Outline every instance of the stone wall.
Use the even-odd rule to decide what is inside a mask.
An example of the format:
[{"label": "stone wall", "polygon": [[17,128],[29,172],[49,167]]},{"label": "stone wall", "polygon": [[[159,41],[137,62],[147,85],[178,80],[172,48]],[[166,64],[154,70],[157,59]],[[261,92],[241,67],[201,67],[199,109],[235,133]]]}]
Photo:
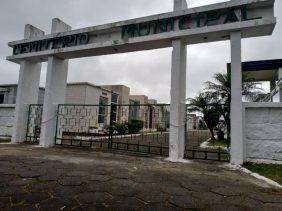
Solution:
[{"label": "stone wall", "polygon": [[244,132],[245,154],[245,161],[257,162],[268,163],[282,163],[282,103],[244,103],[245,114]]},{"label": "stone wall", "polygon": [[13,125],[14,119],[14,115],[15,105],[0,105],[0,139],[4,139],[9,138],[12,136]]}]

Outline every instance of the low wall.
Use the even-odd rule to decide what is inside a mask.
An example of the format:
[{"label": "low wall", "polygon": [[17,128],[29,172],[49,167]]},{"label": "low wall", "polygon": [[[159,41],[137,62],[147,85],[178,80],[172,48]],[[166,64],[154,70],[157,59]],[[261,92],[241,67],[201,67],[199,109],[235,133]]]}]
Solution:
[{"label": "low wall", "polygon": [[[245,161],[250,162],[275,163],[282,164],[282,103],[243,103],[244,135],[244,149]],[[13,129],[14,115],[15,105],[0,105],[0,139],[11,138]],[[204,136],[209,137],[209,133],[207,130]],[[189,131],[189,137],[192,138],[192,131]],[[198,139],[194,141],[199,142]]]},{"label": "low wall", "polygon": [[243,113],[245,121],[244,124],[244,135],[245,157],[245,161],[253,162],[268,163],[275,163],[282,164],[282,103],[244,103],[244,113]]},{"label": "low wall", "polygon": [[0,139],[4,139],[11,138],[12,134],[13,127],[14,121],[14,117],[15,105],[0,105]]}]

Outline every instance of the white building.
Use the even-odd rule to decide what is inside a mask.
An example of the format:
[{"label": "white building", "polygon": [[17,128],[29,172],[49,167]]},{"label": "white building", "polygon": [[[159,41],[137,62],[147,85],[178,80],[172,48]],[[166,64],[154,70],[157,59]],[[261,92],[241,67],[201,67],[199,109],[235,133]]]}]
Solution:
[{"label": "white building", "polygon": [[[66,93],[65,100],[66,104],[89,104],[96,105],[103,104],[107,105],[112,103],[117,103],[118,94],[105,88],[86,82],[81,82],[77,83],[68,83]],[[0,104],[16,104],[17,84],[9,84],[7,85],[0,85]],[[38,104],[43,104],[44,99],[44,95],[45,89],[40,86],[38,100]]]},{"label": "white building", "polygon": [[[17,88],[18,87],[17,84],[3,84],[1,85],[0,86],[0,104],[16,104]],[[40,87],[39,89],[38,98],[38,104],[43,104],[44,98],[44,88]]]},{"label": "white building", "polygon": [[[269,88],[270,92],[269,96],[266,97],[264,101],[269,102],[282,102],[282,59],[277,59],[275,60],[268,60],[252,61],[242,62],[242,72],[247,74],[248,78],[250,78],[255,82],[269,82],[270,87]],[[230,64],[227,65],[227,70],[230,71]]]},{"label": "white building", "polygon": [[[99,128],[103,128],[110,124],[110,113],[112,115],[113,121],[122,122],[126,122],[130,120],[142,120],[144,123],[144,129],[157,129],[157,123],[163,119],[159,119],[162,116],[160,108],[156,105],[151,111],[147,105],[140,106],[140,104],[157,104],[157,100],[148,100],[148,97],[144,95],[130,95],[130,88],[123,85],[107,85],[99,86],[86,82],[79,82],[77,83],[68,83],[67,86],[65,100],[65,104],[70,105],[90,105],[93,107],[88,115],[92,115],[91,125],[99,125]],[[9,84],[7,85],[0,85],[0,104],[2,104],[0,108],[0,137],[10,137],[12,132],[14,114],[17,92],[17,84]],[[44,104],[44,97],[45,89],[40,86],[37,104]],[[115,108],[112,108],[108,105],[122,105]],[[112,114],[110,109],[116,109]]]}]

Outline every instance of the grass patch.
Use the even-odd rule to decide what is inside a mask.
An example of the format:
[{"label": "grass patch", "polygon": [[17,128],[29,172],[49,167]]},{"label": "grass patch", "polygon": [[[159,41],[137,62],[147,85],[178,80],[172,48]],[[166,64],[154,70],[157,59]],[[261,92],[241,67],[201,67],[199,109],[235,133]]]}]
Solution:
[{"label": "grass patch", "polygon": [[1,140],[0,138],[0,143],[7,143],[11,142],[11,139],[7,138],[2,138]]},{"label": "grass patch", "polygon": [[208,144],[208,146],[219,147],[228,147],[228,141],[226,140],[210,140]]},{"label": "grass patch", "polygon": [[261,164],[249,163],[245,163],[244,166],[246,168],[253,172],[257,173],[268,178],[273,180],[279,183],[280,184],[282,184],[282,165],[268,164]]},{"label": "grass patch", "polygon": [[24,200],[22,201],[21,201],[12,205],[12,207],[14,207],[21,206],[26,204],[26,201]]}]

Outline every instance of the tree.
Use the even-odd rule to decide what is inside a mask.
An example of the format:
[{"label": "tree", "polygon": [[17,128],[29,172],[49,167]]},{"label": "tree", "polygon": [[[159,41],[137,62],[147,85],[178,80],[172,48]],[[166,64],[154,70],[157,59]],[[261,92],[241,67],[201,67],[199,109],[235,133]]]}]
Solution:
[{"label": "tree", "polygon": [[198,111],[196,112],[200,112],[203,114],[203,118],[211,134],[211,139],[215,141],[214,128],[218,125],[221,114],[218,109],[217,103],[212,96],[211,93],[205,92],[204,92],[193,98],[188,98],[189,105],[188,107],[188,111],[193,112]]},{"label": "tree", "polygon": [[[227,74],[217,73],[214,76],[215,83],[210,81],[206,82],[206,88],[205,90],[211,93],[212,97],[218,100],[220,105],[221,104],[222,104],[221,109],[219,109],[220,112],[224,118],[226,124],[227,130],[227,134],[228,140],[230,137],[231,126],[230,123],[230,114],[231,92],[231,75],[230,70]],[[249,101],[261,101],[261,97],[263,94],[262,89],[258,86],[262,84],[257,82],[256,82],[246,74],[242,74],[242,94],[244,98],[245,99]]]}]

